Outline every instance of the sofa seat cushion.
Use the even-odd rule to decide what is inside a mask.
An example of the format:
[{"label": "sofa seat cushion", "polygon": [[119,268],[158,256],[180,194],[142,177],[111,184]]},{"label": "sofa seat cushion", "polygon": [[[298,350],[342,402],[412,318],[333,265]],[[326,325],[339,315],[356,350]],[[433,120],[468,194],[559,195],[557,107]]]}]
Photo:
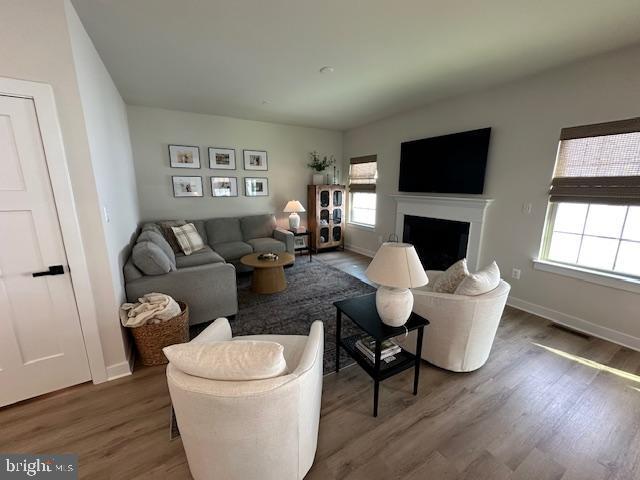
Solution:
[{"label": "sofa seat cushion", "polygon": [[287,366],[284,355],[284,347],[278,343],[270,341],[242,340],[243,341],[195,342],[172,345],[163,349],[166,356],[174,367],[190,375],[214,380],[231,381],[246,381],[273,378],[287,373]]},{"label": "sofa seat cushion", "polygon": [[283,242],[276,240],[272,238],[264,237],[266,238],[258,238],[247,240],[247,243],[250,244],[254,252],[258,253],[273,252],[281,252],[286,250],[286,246]]},{"label": "sofa seat cushion", "polygon": [[220,243],[213,245],[213,250],[225,259],[223,260],[230,261],[239,259],[243,256],[248,254],[253,253],[253,249],[250,244],[239,241],[229,242]]},{"label": "sofa seat cushion", "polygon": [[257,215],[242,217],[240,220],[240,224],[242,232],[243,238],[246,241],[250,239],[269,237],[273,237],[273,231],[277,226],[274,214],[260,214],[262,215]]},{"label": "sofa seat cushion", "polygon": [[188,256],[182,253],[175,254],[175,259],[177,268],[182,268],[214,263],[224,263],[224,259],[217,253],[212,250],[209,246],[206,246],[200,250],[195,252]]}]

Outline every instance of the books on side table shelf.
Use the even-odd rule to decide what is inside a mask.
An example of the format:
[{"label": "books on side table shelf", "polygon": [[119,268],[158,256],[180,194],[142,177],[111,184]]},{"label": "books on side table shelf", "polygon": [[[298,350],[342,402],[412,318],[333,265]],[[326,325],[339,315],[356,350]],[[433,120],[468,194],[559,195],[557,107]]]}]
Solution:
[{"label": "books on side table shelf", "polygon": [[[375,350],[376,342],[374,338],[368,335],[366,335],[356,341],[355,346],[365,357],[373,363],[375,363]],[[401,352],[401,347],[391,340],[384,340],[381,345],[381,362],[390,363],[396,359],[395,355]]]}]

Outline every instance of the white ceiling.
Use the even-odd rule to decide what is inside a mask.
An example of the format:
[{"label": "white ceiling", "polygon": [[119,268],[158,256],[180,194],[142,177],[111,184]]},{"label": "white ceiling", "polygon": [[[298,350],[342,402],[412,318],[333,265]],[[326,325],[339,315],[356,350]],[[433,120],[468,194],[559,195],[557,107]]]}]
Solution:
[{"label": "white ceiling", "polygon": [[[337,129],[346,129],[443,98],[516,78],[584,57],[640,41],[640,0],[226,0],[72,0],[126,103],[244,118]],[[326,64],[336,68],[333,74],[321,74],[317,71]]]}]

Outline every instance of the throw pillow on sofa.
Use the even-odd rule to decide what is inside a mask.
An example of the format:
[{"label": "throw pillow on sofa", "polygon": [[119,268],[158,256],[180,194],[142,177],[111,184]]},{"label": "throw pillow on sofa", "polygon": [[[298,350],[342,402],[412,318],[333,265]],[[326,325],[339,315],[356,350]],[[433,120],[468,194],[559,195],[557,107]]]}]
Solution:
[{"label": "throw pillow on sofa", "polygon": [[484,269],[470,275],[464,279],[456,289],[455,294],[460,295],[475,296],[487,293],[497,288],[500,282],[500,271],[498,266],[494,260],[491,264]]},{"label": "throw pillow on sofa", "polygon": [[241,381],[267,379],[279,376],[287,373],[287,367],[284,355],[284,348],[281,344],[270,341],[246,340],[235,340],[206,343],[198,343],[194,342],[172,345],[164,348],[163,351],[173,366],[190,375],[214,380],[233,381]]},{"label": "throw pillow on sofa", "polygon": [[163,221],[157,223],[165,239],[173,250],[174,254],[183,252],[181,248],[171,227],[178,226],[182,226],[187,223],[183,220],[176,220],[174,221]]},{"label": "throw pillow on sofa", "polygon": [[185,225],[177,227],[171,227],[180,246],[184,254],[189,255],[204,248],[204,243],[202,238],[192,223],[189,223]]},{"label": "throw pillow on sofa", "polygon": [[432,291],[438,293],[446,293],[453,294],[460,284],[469,274],[466,258],[456,262],[452,265],[435,279],[432,285]]}]

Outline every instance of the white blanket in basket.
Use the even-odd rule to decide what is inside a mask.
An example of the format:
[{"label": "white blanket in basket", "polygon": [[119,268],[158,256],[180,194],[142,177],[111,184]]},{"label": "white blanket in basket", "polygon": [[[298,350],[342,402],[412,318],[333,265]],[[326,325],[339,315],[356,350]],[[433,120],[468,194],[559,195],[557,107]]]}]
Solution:
[{"label": "white blanket in basket", "polygon": [[159,293],[149,293],[138,299],[138,303],[126,303],[121,306],[120,313],[121,322],[123,326],[135,328],[148,323],[159,323],[170,319],[180,314],[181,310],[176,301],[171,297],[167,295]]}]

